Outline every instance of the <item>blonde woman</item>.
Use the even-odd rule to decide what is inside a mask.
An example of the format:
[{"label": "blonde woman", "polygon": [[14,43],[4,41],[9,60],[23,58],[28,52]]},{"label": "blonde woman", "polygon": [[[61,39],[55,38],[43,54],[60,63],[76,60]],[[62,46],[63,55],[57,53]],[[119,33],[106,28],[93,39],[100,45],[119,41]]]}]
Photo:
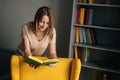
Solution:
[{"label": "blonde woman", "polygon": [[[56,49],[56,31],[53,25],[53,15],[51,9],[49,7],[43,6],[44,7],[40,7],[37,11],[35,15],[34,21],[32,22],[27,23],[23,25],[21,32],[22,37],[22,41],[19,45],[18,48],[18,52],[24,56],[26,57],[31,56],[44,56],[45,52],[48,47],[49,51],[48,49],[49,53],[48,51],[49,55],[49,58],[57,58]],[[50,65],[53,66],[55,65]]]}]

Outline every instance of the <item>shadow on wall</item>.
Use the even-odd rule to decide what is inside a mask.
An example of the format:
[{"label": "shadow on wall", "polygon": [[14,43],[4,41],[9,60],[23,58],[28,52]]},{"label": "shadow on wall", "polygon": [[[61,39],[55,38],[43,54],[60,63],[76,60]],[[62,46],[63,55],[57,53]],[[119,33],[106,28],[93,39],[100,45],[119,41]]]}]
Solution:
[{"label": "shadow on wall", "polygon": [[68,57],[69,47],[70,32],[71,25],[72,11],[72,1],[74,0],[68,0],[70,1],[65,0],[64,3],[62,0],[60,1],[59,2],[59,7],[58,5],[59,9],[58,12],[59,10],[58,15],[58,23],[57,27],[58,25],[57,30],[57,42],[59,42],[61,43],[57,43],[57,51],[59,52],[58,55],[58,56],[63,57]]}]

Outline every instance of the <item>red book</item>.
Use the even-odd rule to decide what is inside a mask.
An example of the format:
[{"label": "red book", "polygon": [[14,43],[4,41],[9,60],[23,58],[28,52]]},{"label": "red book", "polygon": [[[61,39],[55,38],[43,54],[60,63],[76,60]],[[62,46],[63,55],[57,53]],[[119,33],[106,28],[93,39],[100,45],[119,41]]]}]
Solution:
[{"label": "red book", "polygon": [[78,0],[78,3],[82,3],[82,0]]},{"label": "red book", "polygon": [[78,50],[78,57],[81,61],[82,63],[83,61],[83,56],[84,52],[83,51],[83,47],[79,47]]},{"label": "red book", "polygon": [[76,16],[77,20],[76,23],[79,24],[80,24],[80,9],[81,8],[77,9],[77,18]]},{"label": "red book", "polygon": [[90,9],[86,9],[85,18],[85,23],[87,26],[89,22],[90,10]]}]

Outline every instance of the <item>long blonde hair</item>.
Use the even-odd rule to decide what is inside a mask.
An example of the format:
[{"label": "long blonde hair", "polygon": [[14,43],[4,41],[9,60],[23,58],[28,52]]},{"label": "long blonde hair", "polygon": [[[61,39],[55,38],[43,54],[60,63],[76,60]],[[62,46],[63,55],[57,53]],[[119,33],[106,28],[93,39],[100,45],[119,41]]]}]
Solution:
[{"label": "long blonde hair", "polygon": [[52,11],[49,7],[45,6],[41,7],[37,10],[37,11],[35,15],[33,24],[34,26],[34,28],[35,30],[38,23],[42,18],[45,14],[46,15],[49,17],[50,21],[49,27],[48,28],[46,32],[49,36],[50,39],[52,39],[53,35],[53,26],[54,28],[53,23],[54,23],[53,20],[53,15]]}]

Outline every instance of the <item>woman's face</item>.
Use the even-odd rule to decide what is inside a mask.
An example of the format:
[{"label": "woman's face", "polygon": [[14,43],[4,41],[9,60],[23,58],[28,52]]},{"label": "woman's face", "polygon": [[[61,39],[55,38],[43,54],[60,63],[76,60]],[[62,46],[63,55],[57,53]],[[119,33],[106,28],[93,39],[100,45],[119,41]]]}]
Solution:
[{"label": "woman's face", "polygon": [[49,17],[46,15],[44,15],[41,20],[42,21],[39,21],[38,25],[38,29],[42,31],[45,31],[49,26]]}]

